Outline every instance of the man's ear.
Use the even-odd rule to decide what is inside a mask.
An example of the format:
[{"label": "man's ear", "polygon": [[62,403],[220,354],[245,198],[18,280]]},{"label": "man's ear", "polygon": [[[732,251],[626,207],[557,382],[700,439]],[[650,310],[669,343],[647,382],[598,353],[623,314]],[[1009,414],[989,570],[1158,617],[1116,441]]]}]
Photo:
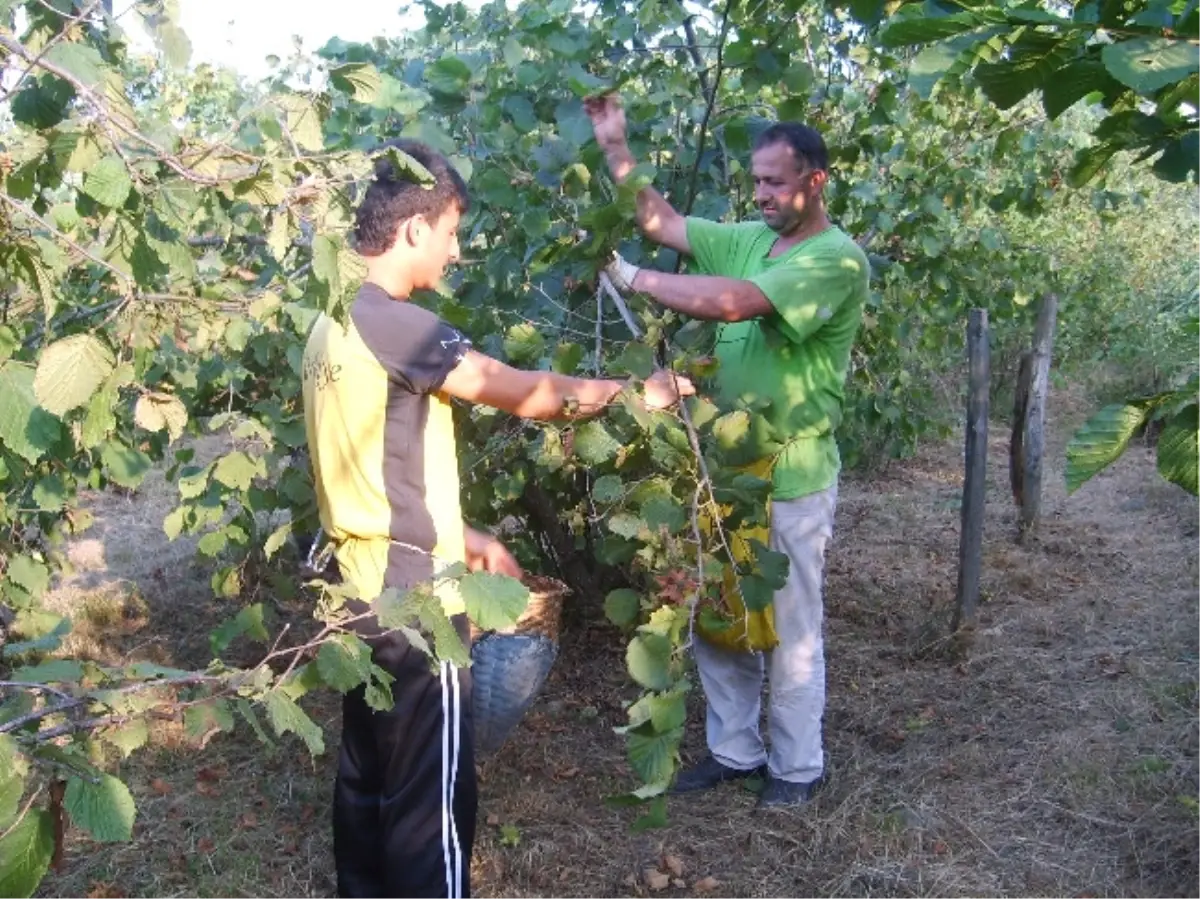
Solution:
[{"label": "man's ear", "polygon": [[818,169],[813,172],[813,179],[812,183],[815,190],[820,191],[824,189],[828,181],[828,172],[822,169]]}]

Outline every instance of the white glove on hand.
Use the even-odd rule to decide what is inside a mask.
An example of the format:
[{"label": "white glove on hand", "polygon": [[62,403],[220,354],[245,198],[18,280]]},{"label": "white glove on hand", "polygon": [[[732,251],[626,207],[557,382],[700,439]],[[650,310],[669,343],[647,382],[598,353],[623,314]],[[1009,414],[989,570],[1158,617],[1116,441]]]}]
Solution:
[{"label": "white glove on hand", "polygon": [[616,288],[623,293],[633,292],[633,284],[634,280],[641,269],[625,260],[619,253],[614,252],[612,260],[606,266],[604,270]]}]

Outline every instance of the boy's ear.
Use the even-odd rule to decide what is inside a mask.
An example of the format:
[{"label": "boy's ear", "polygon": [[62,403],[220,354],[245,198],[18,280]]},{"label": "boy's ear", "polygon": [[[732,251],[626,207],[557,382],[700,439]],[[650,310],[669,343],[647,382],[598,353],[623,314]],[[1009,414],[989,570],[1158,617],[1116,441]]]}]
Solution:
[{"label": "boy's ear", "polygon": [[398,227],[397,240],[402,241],[408,246],[414,248],[420,245],[428,228],[428,224],[422,215],[414,215],[401,222]]}]

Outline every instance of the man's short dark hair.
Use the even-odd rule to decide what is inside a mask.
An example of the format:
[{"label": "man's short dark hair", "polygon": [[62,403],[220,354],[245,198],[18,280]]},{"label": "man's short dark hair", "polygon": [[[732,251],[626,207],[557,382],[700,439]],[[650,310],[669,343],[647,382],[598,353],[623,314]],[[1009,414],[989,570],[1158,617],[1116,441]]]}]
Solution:
[{"label": "man's short dark hair", "polygon": [[[470,203],[466,183],[446,157],[424,144],[415,141],[398,139],[383,143],[376,150],[385,154],[376,159],[374,177],[356,213],[355,226],[355,239],[357,252],[369,256],[379,255],[392,248],[400,222],[417,215],[423,215],[435,222],[452,205],[456,205],[460,213],[468,211]],[[409,174],[396,171],[385,151],[393,147],[410,156],[426,168],[435,179],[433,187],[426,187]]]},{"label": "man's short dark hair", "polygon": [[771,125],[762,131],[754,141],[753,150],[756,151],[770,145],[784,143],[790,146],[795,155],[798,169],[806,167],[811,169],[827,171],[829,163],[827,147],[820,133],[810,126],[795,122],[779,122]]}]

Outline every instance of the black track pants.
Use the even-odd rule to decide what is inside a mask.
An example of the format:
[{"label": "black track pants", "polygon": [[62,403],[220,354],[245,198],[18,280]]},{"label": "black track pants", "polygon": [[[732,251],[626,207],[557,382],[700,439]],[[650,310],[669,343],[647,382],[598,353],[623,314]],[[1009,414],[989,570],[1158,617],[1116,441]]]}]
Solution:
[{"label": "black track pants", "polygon": [[[394,709],[381,714],[368,707],[361,687],[344,696],[343,728],[334,803],[334,846],[339,895],[349,897],[447,897],[470,896],[469,870],[476,825],[477,796],[471,711],[471,678],[469,669],[457,669],[447,664],[432,670],[429,658],[397,632],[373,641],[375,662],[393,675]],[[466,617],[460,614],[453,619],[464,642],[468,640]]]}]

